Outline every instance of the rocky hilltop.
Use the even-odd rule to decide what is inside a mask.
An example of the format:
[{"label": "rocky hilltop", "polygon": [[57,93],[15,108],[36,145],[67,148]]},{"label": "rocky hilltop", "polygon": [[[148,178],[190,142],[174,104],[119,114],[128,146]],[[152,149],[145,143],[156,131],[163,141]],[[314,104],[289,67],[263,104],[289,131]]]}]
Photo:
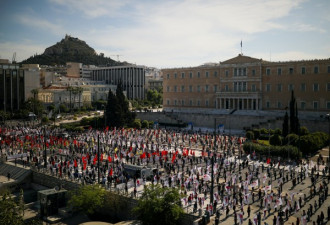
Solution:
[{"label": "rocky hilltop", "polygon": [[64,65],[68,62],[78,62],[82,63],[86,65],[107,66],[123,65],[123,63],[118,62],[108,57],[104,57],[102,53],[98,55],[93,48],[86,44],[86,42],[81,40],[77,38],[66,35],[64,39],[52,46],[46,48],[43,54],[31,56],[31,57],[21,62],[21,63],[28,64],[53,65]]}]

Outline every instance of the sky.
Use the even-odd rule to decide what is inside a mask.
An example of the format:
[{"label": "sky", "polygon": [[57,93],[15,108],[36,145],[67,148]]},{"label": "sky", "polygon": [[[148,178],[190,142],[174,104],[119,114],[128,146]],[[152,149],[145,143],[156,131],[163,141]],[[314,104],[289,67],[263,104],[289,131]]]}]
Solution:
[{"label": "sky", "polygon": [[0,58],[11,59],[16,51],[16,61],[21,61],[35,54],[42,54],[46,48],[60,42],[66,34],[83,40],[97,52],[117,60],[117,54],[120,60],[161,69],[165,68],[197,66],[210,62],[220,62],[234,57],[241,53],[245,55],[270,61],[277,61],[323,59],[330,57],[330,0],[324,0],[28,0],[0,0]]}]

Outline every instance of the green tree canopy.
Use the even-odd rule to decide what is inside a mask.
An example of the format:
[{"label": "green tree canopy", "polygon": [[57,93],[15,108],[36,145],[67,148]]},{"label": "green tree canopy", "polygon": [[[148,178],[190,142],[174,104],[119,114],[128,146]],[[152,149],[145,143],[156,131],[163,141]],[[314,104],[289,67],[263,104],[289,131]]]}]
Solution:
[{"label": "green tree canopy", "polygon": [[9,191],[5,191],[5,192],[0,200],[0,224],[23,224],[23,219],[22,217],[21,210],[18,210],[18,205],[14,199],[12,197]]},{"label": "green tree canopy", "polygon": [[179,224],[179,217],[183,214],[183,210],[180,205],[180,195],[178,189],[166,187],[163,188],[159,185],[148,185],[150,186],[145,186],[145,188],[141,198],[139,199],[138,204],[133,210],[137,215],[144,225],[152,225],[156,224],[165,225],[172,225]]},{"label": "green tree canopy", "polygon": [[92,215],[96,212],[98,208],[102,207],[104,203],[104,197],[107,191],[98,185],[87,185],[85,186],[81,186],[76,192],[72,192],[72,195],[70,201],[69,199],[69,203],[73,208],[74,210],[78,211],[82,211],[87,215]]}]

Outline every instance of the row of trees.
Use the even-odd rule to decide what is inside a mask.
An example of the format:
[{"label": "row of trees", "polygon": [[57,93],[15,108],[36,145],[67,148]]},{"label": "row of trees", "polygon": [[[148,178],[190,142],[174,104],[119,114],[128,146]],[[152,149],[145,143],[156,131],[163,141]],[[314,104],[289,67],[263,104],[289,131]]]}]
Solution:
[{"label": "row of trees", "polygon": [[[131,211],[144,225],[152,225],[156,224],[163,225],[172,225],[179,224],[179,220],[183,213],[183,210],[180,204],[180,200],[182,196],[177,188],[163,187],[159,185],[155,185],[146,185],[142,195],[139,199],[136,206]],[[75,211],[82,211],[92,219],[97,220],[102,220],[113,222],[117,222],[118,220],[117,215],[122,211],[132,206],[128,205],[129,201],[124,201],[119,195],[106,191],[101,186],[95,185],[89,185],[85,186],[81,186],[78,190],[71,192],[71,197],[69,203]]]}]

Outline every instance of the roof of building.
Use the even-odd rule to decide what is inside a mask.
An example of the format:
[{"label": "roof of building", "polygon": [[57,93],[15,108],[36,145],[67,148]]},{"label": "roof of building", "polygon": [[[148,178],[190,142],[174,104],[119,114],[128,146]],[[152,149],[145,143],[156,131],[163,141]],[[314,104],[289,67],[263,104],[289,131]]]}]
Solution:
[{"label": "roof of building", "polygon": [[254,58],[252,57],[242,55],[244,54],[239,54],[239,55],[235,57],[222,62],[219,64],[232,64],[249,63],[256,63],[267,62],[261,59]]}]

